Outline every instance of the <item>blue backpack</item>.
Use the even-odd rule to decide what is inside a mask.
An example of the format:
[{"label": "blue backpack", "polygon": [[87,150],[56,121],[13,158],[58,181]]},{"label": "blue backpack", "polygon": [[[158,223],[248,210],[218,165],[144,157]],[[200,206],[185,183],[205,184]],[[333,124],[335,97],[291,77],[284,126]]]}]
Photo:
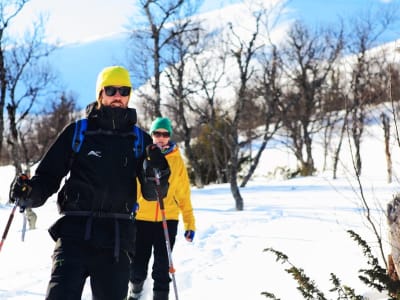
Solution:
[{"label": "blue backpack", "polygon": [[[80,119],[75,122],[76,124],[74,132],[74,134],[72,142],[72,149],[74,153],[78,153],[80,150],[85,135],[84,134],[87,128],[87,119]],[[132,129],[134,136],[136,137],[133,146],[135,157],[137,159],[143,155],[144,151],[143,147],[144,141],[143,133],[141,129],[135,125],[134,125]]]}]

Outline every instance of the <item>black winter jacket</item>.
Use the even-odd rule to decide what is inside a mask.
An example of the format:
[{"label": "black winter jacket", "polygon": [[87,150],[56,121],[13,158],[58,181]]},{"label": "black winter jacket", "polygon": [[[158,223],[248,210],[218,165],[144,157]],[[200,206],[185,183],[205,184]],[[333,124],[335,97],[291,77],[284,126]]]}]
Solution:
[{"label": "black winter jacket", "polygon": [[[136,110],[128,109],[104,107],[97,109],[92,104],[88,109],[87,114],[88,122],[84,140],[78,153],[73,153],[72,146],[75,123],[72,123],[65,128],[44,156],[31,180],[32,189],[30,196],[33,202],[33,207],[41,206],[51,195],[58,191],[62,180],[69,173],[68,178],[59,192],[57,201],[60,213],[64,215],[49,229],[52,239],[67,238],[90,241],[94,246],[102,248],[113,248],[117,257],[120,249],[130,252],[133,250],[135,236],[132,216],[132,210],[136,202],[136,176],[143,183],[142,192],[149,194],[154,187],[144,180],[143,164],[145,153],[139,159],[135,158],[133,147],[135,137],[131,128],[136,122]],[[143,131],[144,141],[144,147],[152,143],[151,137]],[[168,175],[161,181],[161,189],[166,192],[168,184]],[[169,172],[165,170],[164,175]]]}]

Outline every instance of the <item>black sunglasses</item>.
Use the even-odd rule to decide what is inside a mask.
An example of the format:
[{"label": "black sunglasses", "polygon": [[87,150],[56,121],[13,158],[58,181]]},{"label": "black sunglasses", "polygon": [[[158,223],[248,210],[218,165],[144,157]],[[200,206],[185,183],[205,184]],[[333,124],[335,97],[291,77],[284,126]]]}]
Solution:
[{"label": "black sunglasses", "polygon": [[105,87],[104,88],[105,94],[108,96],[114,96],[117,92],[118,91],[121,96],[126,97],[124,96],[129,96],[131,91],[131,87],[122,86],[122,87],[107,86]]},{"label": "black sunglasses", "polygon": [[157,131],[153,131],[152,134],[153,136],[158,137],[156,138],[162,137],[166,138],[170,136],[169,132],[163,132]]}]

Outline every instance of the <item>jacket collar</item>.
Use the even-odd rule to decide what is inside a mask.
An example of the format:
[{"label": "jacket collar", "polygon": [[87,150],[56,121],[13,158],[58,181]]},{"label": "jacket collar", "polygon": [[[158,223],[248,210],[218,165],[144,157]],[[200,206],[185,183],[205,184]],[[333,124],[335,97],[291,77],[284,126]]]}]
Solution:
[{"label": "jacket collar", "polygon": [[108,106],[102,106],[99,110],[96,106],[96,101],[87,106],[86,111],[87,117],[91,124],[92,122],[95,127],[106,130],[126,131],[130,131],[137,121],[137,117],[136,110],[132,108],[121,108],[117,107],[113,108]]}]

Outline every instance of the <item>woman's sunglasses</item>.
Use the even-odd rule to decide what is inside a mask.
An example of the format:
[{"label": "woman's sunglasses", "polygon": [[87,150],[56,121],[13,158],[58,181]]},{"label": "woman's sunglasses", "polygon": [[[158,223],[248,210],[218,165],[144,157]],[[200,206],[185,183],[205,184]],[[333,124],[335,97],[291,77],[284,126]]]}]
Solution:
[{"label": "woman's sunglasses", "polygon": [[158,138],[161,137],[168,138],[170,136],[169,132],[165,132],[155,131],[151,133],[153,134],[152,135]]},{"label": "woman's sunglasses", "polygon": [[118,91],[121,96],[126,97],[124,96],[129,96],[131,91],[131,87],[122,86],[122,87],[107,86],[105,87],[104,88],[105,94],[108,96],[114,96],[117,92]]}]

